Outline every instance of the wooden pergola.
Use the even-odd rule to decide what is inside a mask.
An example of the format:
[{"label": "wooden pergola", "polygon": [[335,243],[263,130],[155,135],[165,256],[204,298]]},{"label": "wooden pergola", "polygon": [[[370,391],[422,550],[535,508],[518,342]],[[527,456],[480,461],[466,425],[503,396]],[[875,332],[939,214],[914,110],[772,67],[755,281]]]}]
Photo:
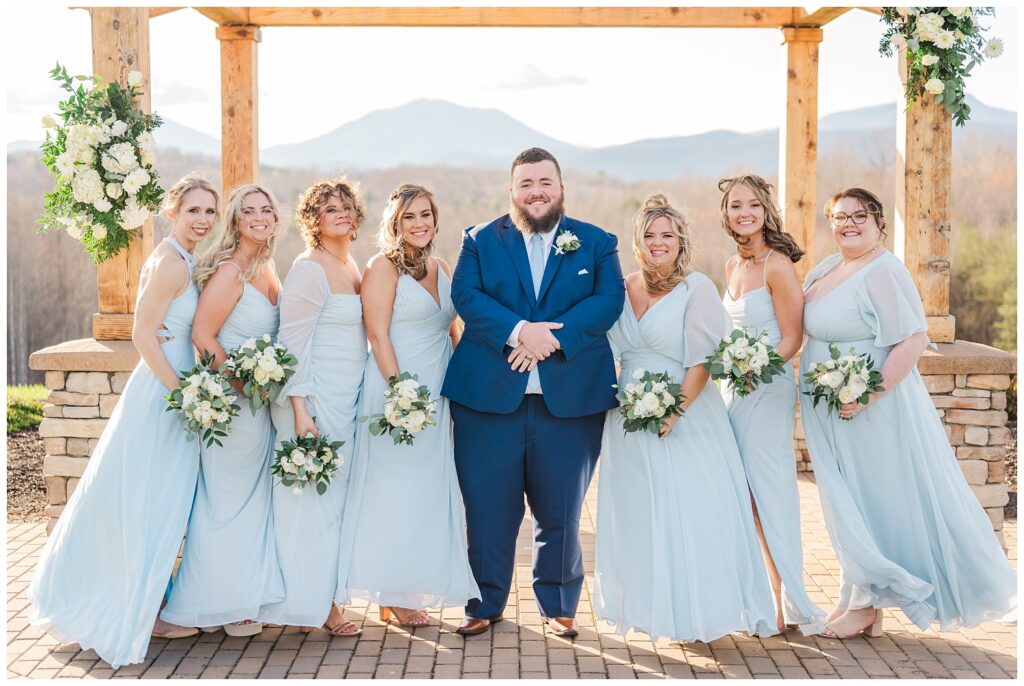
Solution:
[{"label": "wooden pergola", "polygon": [[[780,131],[779,190],[787,228],[810,254],[800,263],[805,271],[815,263],[816,167],[818,144],[818,51],[824,25],[854,8],[879,13],[879,8],[828,7],[809,9],[799,7],[731,8],[675,7],[198,7],[194,9],[214,22],[221,48],[222,184],[224,191],[259,178],[258,112],[258,47],[264,27],[623,27],[779,29],[786,56],[784,77],[786,116]],[[923,298],[932,341],[953,343],[956,322],[949,312],[950,264],[949,260],[952,117],[927,97],[897,117],[897,153],[904,172],[896,191],[894,248],[911,272]],[[90,7],[94,72],[106,79],[125,81],[128,71],[139,70],[150,84],[149,19],[183,8],[150,8]],[[129,340],[141,263],[153,248],[151,221],[127,251],[98,267],[99,311],[92,320],[95,340]],[[148,86],[141,106],[151,111]],[[900,73],[906,75],[905,62],[901,54]]]}]

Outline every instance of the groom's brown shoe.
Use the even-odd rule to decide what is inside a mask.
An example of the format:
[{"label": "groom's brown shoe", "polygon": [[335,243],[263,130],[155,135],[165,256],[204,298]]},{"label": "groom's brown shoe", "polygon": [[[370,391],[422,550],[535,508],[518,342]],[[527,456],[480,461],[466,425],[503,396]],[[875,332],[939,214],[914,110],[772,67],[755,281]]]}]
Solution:
[{"label": "groom's brown shoe", "polygon": [[578,636],[577,626],[574,618],[560,617],[553,617],[547,619],[548,628],[549,632],[556,636],[566,638],[573,638]]},{"label": "groom's brown shoe", "polygon": [[477,635],[482,633],[488,629],[491,625],[503,620],[503,616],[499,615],[491,619],[478,618],[469,616],[466,616],[460,625],[456,630],[456,633],[465,636]]}]

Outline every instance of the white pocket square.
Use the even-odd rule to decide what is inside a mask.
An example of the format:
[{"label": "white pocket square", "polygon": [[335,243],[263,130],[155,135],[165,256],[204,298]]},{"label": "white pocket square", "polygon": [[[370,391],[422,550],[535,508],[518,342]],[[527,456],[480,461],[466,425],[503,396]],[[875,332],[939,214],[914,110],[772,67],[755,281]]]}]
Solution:
[{"label": "white pocket square", "polygon": [[585,268],[584,268],[580,270],[577,275],[584,275],[589,273],[587,269]]}]

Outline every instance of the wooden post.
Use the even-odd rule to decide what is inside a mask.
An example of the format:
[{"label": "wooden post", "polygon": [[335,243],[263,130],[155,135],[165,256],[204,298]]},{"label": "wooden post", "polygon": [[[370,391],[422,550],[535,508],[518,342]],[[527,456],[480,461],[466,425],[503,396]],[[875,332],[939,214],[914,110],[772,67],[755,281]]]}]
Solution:
[{"label": "wooden post", "polygon": [[231,189],[240,185],[257,182],[259,170],[258,134],[257,45],[261,39],[260,30],[257,26],[219,26],[216,30],[216,37],[221,43],[222,152],[222,196],[225,203]]},{"label": "wooden post", "polygon": [[801,28],[783,27],[782,31],[786,50],[786,76],[785,125],[780,129],[779,182],[780,206],[783,212],[786,229],[806,251],[807,255],[796,265],[801,280],[816,262],[816,167],[818,143],[818,50],[823,34],[821,28]]},{"label": "wooden post", "polygon": [[[955,317],[949,313],[950,263],[950,202],[952,146],[952,117],[945,107],[934,102],[934,96],[924,93],[906,113],[901,105],[897,110],[897,151],[903,174],[902,182],[897,183],[894,219],[894,246],[896,255],[904,262],[920,292],[928,322],[929,336],[933,342],[952,343],[955,337]],[[898,102],[905,103],[903,88],[907,75],[905,50],[901,50],[899,59],[900,91]]]},{"label": "wooden post", "polygon": [[[143,76],[141,107],[147,113],[152,112],[150,92],[149,8],[98,7],[89,9],[91,20],[93,72],[108,81],[117,81],[125,86],[129,71],[140,71]],[[150,218],[137,230],[135,237],[127,249],[97,267],[99,313],[93,314],[92,329],[93,338],[97,340],[131,340],[133,314],[138,290],[141,267],[153,248],[153,222]]]}]

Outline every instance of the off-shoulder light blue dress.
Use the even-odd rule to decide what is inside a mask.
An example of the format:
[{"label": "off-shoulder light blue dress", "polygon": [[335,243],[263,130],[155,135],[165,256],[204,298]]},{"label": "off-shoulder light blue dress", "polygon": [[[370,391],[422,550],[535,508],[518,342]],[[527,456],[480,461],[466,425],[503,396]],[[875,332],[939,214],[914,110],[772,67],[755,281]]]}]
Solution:
[{"label": "off-shoulder light blue dress", "polygon": [[[187,626],[212,627],[257,617],[260,607],[284,599],[284,587],[275,544],[271,504],[272,477],[270,467],[275,435],[268,407],[263,406],[253,415],[245,398],[240,397],[241,410],[231,423],[232,432],[222,440],[223,446],[201,447],[201,466],[195,501],[189,521],[181,565],[167,604],[160,616],[165,621]],[[246,281],[242,295],[217,336],[218,343],[227,351],[240,345],[250,337],[277,336],[280,310],[259,291]]]},{"label": "off-shoulder light blue dress", "polygon": [[[390,435],[371,436],[367,422],[358,423],[348,499],[342,525],[338,589],[339,603],[359,597],[381,605],[411,608],[462,606],[481,595],[469,565],[464,512],[455,466],[448,400],[439,394],[452,350],[449,328],[456,314],[450,298],[451,283],[442,268],[438,267],[438,288],[440,304],[410,275],[399,276],[389,334],[401,371],[416,374],[437,402],[436,426],[427,427],[415,435],[414,445],[395,445]],[[366,364],[359,414],[362,418],[382,411],[387,385],[372,355]]]},{"label": "off-shoulder light blue dress", "polygon": [[261,608],[259,619],[269,623],[321,627],[327,620],[338,584],[338,554],[342,518],[348,489],[359,397],[368,351],[359,295],[331,293],[323,267],[304,258],[293,265],[285,281],[281,296],[281,326],[278,340],[299,359],[296,372],[282,390],[271,411],[278,442],[294,439],[294,416],[289,396],[305,397],[307,411],[314,417],[321,436],[331,441],[342,441],[340,465],[322,497],[309,485],[299,495],[275,480],[273,491],[274,531],[285,588],[285,600]]},{"label": "off-shoulder light blue dress", "polygon": [[[804,587],[799,495],[797,485],[793,439],[797,390],[790,363],[784,365],[784,374],[773,377],[771,383],[761,385],[747,396],[738,397],[726,383],[720,386],[741,456],[748,484],[755,501],[765,538],[782,582],[782,609],[785,623],[798,625],[802,633],[809,635],[823,631],[825,613],[808,596]],[[777,347],[782,337],[764,277],[761,287],[734,298],[726,287],[723,303],[735,329],[745,327],[755,336],[764,330],[772,346]]]},{"label": "off-shoulder light blue dress", "polygon": [[[199,441],[189,438],[179,414],[166,411],[168,389],[142,360],[131,375],[94,450],[83,475],[42,551],[29,591],[31,624],[44,629],[63,643],[78,642],[83,650],[93,649],[114,668],[144,660],[159,607],[170,579],[192,504],[199,467]],[[190,277],[188,289],[172,301],[164,319],[162,353],[179,374],[196,364],[190,334],[199,294]],[[194,258],[173,237],[165,238],[182,256],[191,274]]]},{"label": "off-shoulder light blue dress", "polygon": [[[620,636],[633,629],[679,641],[711,641],[734,631],[759,632],[763,637],[777,633],[773,599],[754,525],[748,488],[739,454],[723,401],[714,384],[710,380],[664,440],[651,432],[624,433],[618,409],[609,412],[604,431],[598,495],[594,606],[597,617],[613,623]],[[665,371],[680,382],[689,368],[702,364],[732,327],[712,281],[696,271],[656,303],[638,321],[628,297],[621,317],[607,334],[621,365],[619,384],[633,383],[633,370]]]},{"label": "off-shoulder light blue dress", "polygon": [[[937,620],[942,630],[1016,617],[1016,575],[1002,551],[989,520],[965,480],[916,366],[895,388],[847,421],[828,414],[824,402],[816,410],[810,398],[801,394],[801,414],[828,531],[841,566],[838,608],[897,607],[922,631]],[[885,252],[834,288],[805,305],[804,324],[807,335],[801,361],[801,388],[808,391],[802,377],[810,365],[829,358],[828,343],[835,343],[845,355],[850,347],[871,355],[879,371],[893,347],[912,335],[928,331],[923,307],[912,278],[898,257]],[[825,259],[808,274],[804,290],[835,267],[842,257],[835,254]]]}]

